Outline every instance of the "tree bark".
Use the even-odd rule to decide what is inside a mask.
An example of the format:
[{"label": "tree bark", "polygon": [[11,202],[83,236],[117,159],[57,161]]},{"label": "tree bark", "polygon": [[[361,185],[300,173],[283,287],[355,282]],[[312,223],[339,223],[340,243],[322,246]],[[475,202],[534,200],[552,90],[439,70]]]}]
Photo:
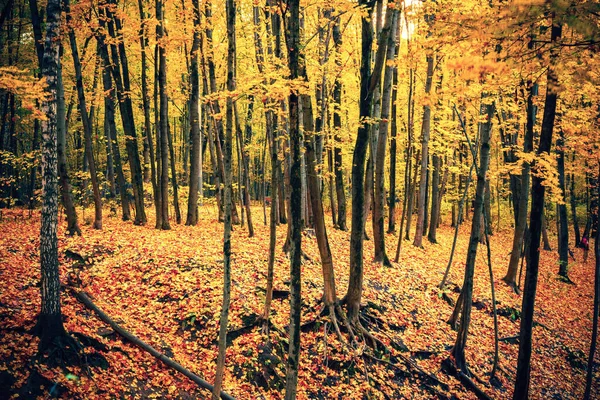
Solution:
[{"label": "tree bark", "polygon": [[432,179],[431,204],[430,222],[428,232],[428,240],[432,243],[437,243],[437,230],[440,207],[441,194],[440,187],[440,171],[442,164],[440,156],[434,154],[432,157],[433,170]]},{"label": "tree bark", "polygon": [[[530,165],[528,161],[524,160],[523,162],[520,183],[521,192],[519,198],[519,213],[514,233],[512,249],[507,274],[503,279],[507,284],[516,288],[516,281],[519,264],[519,260],[521,257],[524,238],[527,227],[527,207],[529,199],[530,181]],[[533,141],[535,121],[537,111],[537,107],[534,102],[534,99],[537,94],[537,85],[530,82],[527,103],[527,121],[523,147],[524,153],[530,153],[533,149]]]},{"label": "tree bark", "polygon": [[[102,229],[102,203],[96,171],[95,161],[93,153],[92,134],[92,122],[87,110],[85,94],[84,90],[81,63],[79,57],[79,51],[77,45],[75,33],[72,27],[69,30],[69,37],[74,66],[78,99],[80,114],[84,130],[85,149],[92,186],[94,202],[95,216],[93,224],[94,229]],[[67,16],[67,24],[71,24],[71,16],[69,6],[69,0],[64,0]]]},{"label": "tree bark", "polygon": [[378,128],[378,136],[375,161],[375,174],[373,220],[374,261],[390,267],[391,263],[387,255],[385,247],[385,225],[384,221],[385,209],[385,163],[387,144],[387,138],[390,115],[391,103],[392,82],[395,68],[396,50],[396,41],[399,13],[396,8],[391,9],[391,3],[389,9],[388,7],[386,18],[391,20],[385,24],[390,26],[390,33],[388,33],[387,42],[386,66],[383,81],[383,91],[381,101],[381,119]]},{"label": "tree bark", "polygon": [[57,108],[58,86],[59,52],[60,43],[59,39],[61,11],[60,0],[48,0],[46,11],[46,31],[45,46],[41,65],[42,75],[48,85],[46,91],[48,95],[42,103],[42,110],[46,117],[42,124],[42,203],[40,237],[41,291],[41,310],[38,318],[37,329],[40,337],[39,350],[44,351],[52,346],[53,342],[60,337],[66,335],[63,325],[60,300],[60,289],[57,230],[58,210],[57,159]]},{"label": "tree bark", "polygon": [[557,159],[557,165],[559,185],[562,200],[558,205],[558,219],[559,223],[558,238],[559,264],[559,276],[564,280],[569,281],[568,272],[569,240],[569,233],[567,209],[566,203],[567,199],[566,195],[565,174],[565,156],[564,151],[565,141],[565,137],[563,129],[560,129],[556,145]]},{"label": "tree bark", "polygon": [[[422,238],[425,227],[426,200],[428,168],[429,150],[429,142],[431,118],[431,106],[427,104],[423,106],[423,113],[421,147],[421,164],[420,181],[419,194],[417,208],[417,223],[413,245],[417,247],[422,247]],[[433,73],[433,55],[429,54],[426,56],[427,62],[427,75],[425,85],[425,92],[426,96],[431,92]]]},{"label": "tree bark", "polygon": [[[528,398],[529,394],[533,320],[539,267],[540,233],[542,229],[542,220],[544,204],[545,190],[542,176],[533,173],[532,184],[532,201],[530,217],[530,242],[528,250],[527,264],[522,307],[519,340],[519,350],[513,400],[524,400]],[[558,79],[555,69],[559,50],[553,45],[560,39],[562,32],[562,25],[553,20],[551,31],[551,40],[552,46],[550,56],[550,61],[547,72],[547,87],[540,139],[537,154],[550,153],[556,112]],[[538,173],[539,166],[534,163],[533,170]]]},{"label": "tree bark", "polygon": [[191,87],[189,120],[192,144],[190,161],[189,192],[186,225],[190,225],[195,226],[198,222],[198,198],[199,188],[202,183],[200,180],[201,152],[202,147],[200,126],[199,101],[199,78],[198,71],[199,67],[198,58],[198,53],[200,49],[200,41],[202,40],[200,32],[200,23],[201,15],[199,5],[199,0],[192,0],[194,14],[193,21],[194,26],[193,41],[190,60],[190,75]]},{"label": "tree bark", "polygon": [[[296,398],[300,351],[301,286],[301,257],[302,253],[301,240],[301,144],[299,109],[299,97],[297,91],[291,90],[289,96],[289,133],[291,149],[290,182],[291,193],[290,197],[291,225],[290,286],[290,313],[289,342],[286,377],[285,400],[291,400]],[[287,4],[289,15],[286,32],[288,52],[288,61],[290,72],[290,80],[298,79],[300,75],[300,67],[299,63],[300,53],[299,0],[289,0]]]},{"label": "tree bark", "polygon": [[[493,104],[481,104],[481,114],[486,116],[486,121],[480,123],[481,140],[480,159],[480,164],[477,170],[477,179],[475,201],[470,237],[465,268],[464,280],[461,294],[463,299],[462,304],[462,312],[459,329],[457,333],[457,338],[454,346],[452,352],[457,368],[464,373],[468,374],[467,366],[465,356],[465,350],[470,322],[472,305],[473,289],[473,281],[478,244],[480,243],[481,227],[482,218],[484,210],[484,197],[486,182],[486,176],[489,164],[491,125],[494,107]],[[475,149],[472,147],[473,159],[474,164],[476,159]]]}]

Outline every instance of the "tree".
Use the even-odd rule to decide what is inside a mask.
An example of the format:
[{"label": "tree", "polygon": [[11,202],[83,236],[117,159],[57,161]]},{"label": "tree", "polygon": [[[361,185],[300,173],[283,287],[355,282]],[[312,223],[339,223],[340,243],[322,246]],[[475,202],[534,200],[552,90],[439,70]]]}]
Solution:
[{"label": "tree", "polygon": [[198,221],[198,197],[199,187],[202,183],[200,181],[201,152],[202,142],[200,127],[199,100],[199,96],[198,53],[200,49],[201,34],[200,31],[200,8],[198,0],[193,0],[194,23],[193,44],[191,50],[191,63],[190,68],[191,72],[190,76],[191,84],[189,123],[190,123],[192,147],[191,151],[188,207],[186,225],[196,225]]},{"label": "tree", "polygon": [[235,0],[227,0],[226,5],[227,34],[228,44],[227,69],[227,90],[230,92],[227,97],[226,112],[226,120],[223,163],[225,168],[224,193],[225,210],[224,221],[224,234],[223,251],[224,255],[223,270],[224,283],[223,288],[223,300],[219,322],[219,344],[215,382],[212,396],[213,400],[217,400],[220,395],[222,385],[225,360],[225,354],[227,343],[227,331],[231,289],[231,239],[233,194],[232,185],[232,144],[234,117],[234,107],[232,93],[236,87],[235,77],[236,53],[236,30],[235,26],[236,10]]},{"label": "tree", "polygon": [[[289,400],[296,399],[300,349],[301,286],[301,259],[302,253],[301,226],[302,222],[301,203],[301,143],[299,105],[299,93],[295,90],[291,90],[289,96],[289,131],[291,155],[290,176],[291,193],[290,198],[291,223],[290,288],[290,315],[288,355],[286,367],[286,376],[285,399]],[[300,52],[299,0],[288,0],[287,4],[289,15],[287,19],[286,34],[286,41],[288,53],[288,63],[291,81],[300,78],[300,66],[299,62]]]},{"label": "tree", "polygon": [[[513,400],[527,399],[529,395],[530,373],[530,365],[532,346],[532,339],[533,319],[539,267],[539,259],[540,239],[542,227],[542,218],[544,206],[545,188],[543,181],[543,177],[538,174],[533,174],[532,183],[532,201],[529,226],[530,240],[528,248],[527,265],[522,306],[519,340],[519,349]],[[553,21],[551,29],[551,44],[553,45],[550,56],[550,61],[547,71],[547,86],[541,132],[537,153],[538,155],[549,154],[552,142],[552,136],[556,113],[558,79],[555,69],[558,52],[555,44],[562,36],[562,25],[553,15]],[[538,171],[540,167],[537,163],[532,166],[533,171]]]},{"label": "tree", "polygon": [[[470,322],[472,305],[473,289],[473,281],[478,244],[480,243],[481,227],[484,209],[484,197],[486,182],[486,176],[489,164],[491,125],[494,106],[488,102],[491,100],[482,96],[481,115],[486,117],[486,121],[479,124],[479,128],[481,136],[480,163],[477,173],[477,181],[473,216],[465,269],[464,280],[461,293],[462,301],[462,311],[459,328],[455,344],[452,350],[452,356],[454,357],[457,369],[468,375],[468,370],[465,357],[465,350]],[[473,163],[476,163],[475,150],[472,148],[473,158]],[[459,307],[460,299],[457,303],[457,307]]]},{"label": "tree", "polygon": [[40,337],[39,350],[43,352],[58,344],[67,335],[63,325],[60,298],[60,289],[57,230],[58,211],[57,158],[57,100],[58,94],[59,42],[61,9],[60,0],[48,0],[46,11],[46,33],[42,65],[42,75],[46,81],[48,95],[42,104],[42,110],[46,117],[42,122],[42,206],[40,236],[41,291],[41,308],[36,328]]},{"label": "tree", "polygon": [[160,167],[159,176],[161,199],[161,219],[162,223],[160,229],[167,230],[171,229],[169,219],[169,193],[168,189],[169,171],[169,132],[168,99],[166,91],[167,80],[166,67],[166,51],[165,44],[160,42],[165,36],[163,6],[163,0],[156,0],[156,17],[159,22],[156,26],[156,32],[158,51],[158,83],[160,104],[159,119],[159,125],[157,128],[157,144],[160,137]]}]

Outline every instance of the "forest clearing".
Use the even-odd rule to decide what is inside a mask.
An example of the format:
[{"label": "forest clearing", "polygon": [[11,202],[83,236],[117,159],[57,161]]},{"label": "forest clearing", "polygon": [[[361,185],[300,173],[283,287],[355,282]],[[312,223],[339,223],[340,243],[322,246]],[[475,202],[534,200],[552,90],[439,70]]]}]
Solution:
[{"label": "forest clearing", "polygon": [[312,399],[590,399],[600,397],[597,343],[600,311],[600,3],[596,0],[325,0],[0,0],[0,398]]}]

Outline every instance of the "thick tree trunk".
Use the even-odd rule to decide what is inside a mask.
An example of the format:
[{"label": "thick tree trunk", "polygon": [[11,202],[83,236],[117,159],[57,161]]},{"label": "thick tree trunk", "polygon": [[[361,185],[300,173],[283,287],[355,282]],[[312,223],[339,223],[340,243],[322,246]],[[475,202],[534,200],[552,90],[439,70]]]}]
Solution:
[{"label": "thick tree trunk", "polygon": [[[523,298],[519,340],[519,350],[513,400],[526,400],[529,396],[530,374],[530,367],[532,344],[533,321],[539,266],[540,233],[542,229],[542,218],[544,205],[545,189],[541,175],[533,174],[532,183],[532,202],[529,227],[530,231],[530,242],[528,250],[527,264]],[[547,87],[541,132],[537,154],[550,153],[556,112],[558,80],[555,68],[559,50],[555,47],[551,47],[550,62],[547,72]],[[552,46],[560,39],[562,32],[562,25],[553,22],[551,30],[551,38]],[[536,173],[540,167],[534,163],[533,168]]]},{"label": "thick tree trunk", "polygon": [[[362,18],[361,72],[361,83],[359,107],[359,112],[362,123],[359,127],[353,155],[352,172],[352,227],[350,243],[350,274],[348,288],[345,299],[350,319],[354,322],[358,322],[358,315],[362,293],[363,271],[363,241],[365,221],[365,193],[364,188],[366,155],[369,142],[369,126],[366,122],[371,116],[373,92],[381,77],[386,51],[387,39],[390,29],[389,25],[382,30],[373,71],[371,71],[371,49],[373,42],[373,32],[370,19],[372,12],[372,6],[367,8],[367,12]],[[361,5],[365,3],[361,0]]]},{"label": "thick tree trunk", "polygon": [[42,110],[46,117],[42,124],[42,203],[40,237],[41,290],[41,310],[38,318],[37,329],[40,337],[39,350],[44,351],[50,347],[56,339],[66,334],[63,326],[61,310],[57,228],[58,212],[57,157],[57,100],[58,94],[59,42],[61,9],[59,0],[48,0],[46,12],[46,30],[45,47],[41,67],[42,75],[48,85],[46,90],[48,95],[42,103]]},{"label": "thick tree trunk", "polygon": [[[417,247],[422,247],[422,238],[425,227],[426,200],[428,168],[429,150],[429,144],[431,117],[431,108],[428,104],[423,106],[423,113],[421,145],[421,164],[420,181],[419,194],[417,208],[417,223],[413,245]],[[427,75],[425,85],[425,92],[426,96],[431,92],[433,73],[433,55],[429,54],[427,57]]]},{"label": "thick tree trunk", "polygon": [[[289,342],[286,377],[285,400],[291,400],[296,398],[300,350],[301,287],[301,175],[301,142],[299,108],[299,96],[295,91],[291,91],[289,97],[289,133],[291,148],[290,183],[291,191],[290,199],[291,223],[290,290],[290,317]],[[299,67],[300,49],[299,0],[288,0],[289,18],[287,22],[287,33],[288,61],[291,79],[297,79],[300,75]]]}]

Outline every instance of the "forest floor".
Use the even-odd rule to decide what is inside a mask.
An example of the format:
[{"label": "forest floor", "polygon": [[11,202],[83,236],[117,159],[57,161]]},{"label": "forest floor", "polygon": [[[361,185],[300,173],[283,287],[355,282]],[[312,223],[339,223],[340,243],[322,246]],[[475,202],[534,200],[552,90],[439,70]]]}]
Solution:
[{"label": "forest floor", "polygon": [[[446,299],[456,300],[462,280],[470,223],[461,227],[448,287],[444,292],[437,288],[447,264],[454,230],[443,223],[438,232],[438,245],[424,240],[424,249],[414,248],[411,242],[403,241],[401,260],[390,268],[372,264],[373,241],[365,241],[365,271],[363,307],[368,313],[371,332],[390,348],[391,354],[375,354],[381,361],[374,359],[370,350],[344,351],[327,317],[317,317],[323,284],[316,241],[310,234],[303,236],[303,248],[310,259],[304,262],[302,272],[303,308],[298,398],[378,398],[476,398],[441,367],[457,335],[446,322],[453,310]],[[65,237],[62,220],[58,238],[62,284],[73,283],[90,295],[95,304],[127,330],[203,378],[212,383],[216,364],[218,320],[222,297],[222,224],[217,223],[215,206],[201,206],[201,221],[196,228],[171,223],[172,231],[155,231],[152,223],[139,227],[106,214],[102,232],[84,224],[82,237]],[[147,353],[124,340],[74,297],[72,290],[65,285],[62,298],[65,327],[84,344],[88,367],[49,367],[33,361],[39,339],[30,334],[40,307],[39,280],[39,213],[5,214],[0,229],[0,398],[62,397],[67,398],[208,398],[210,394]],[[234,227],[232,246],[232,297],[224,390],[239,399],[282,398],[285,377],[286,329],[289,318],[289,260],[281,250],[288,226],[279,225],[275,270],[275,298],[271,317],[272,325],[269,344],[255,320],[263,311],[268,252],[268,227],[263,224],[262,208],[253,208],[255,238],[248,238],[246,228]],[[557,280],[558,261],[556,251],[542,251],[533,341],[531,397],[538,399],[577,399],[582,397],[591,331],[593,293],[593,254],[586,265],[578,248],[568,270],[574,286]],[[500,366],[495,387],[488,383],[493,358],[494,340],[491,294],[485,247],[478,247],[473,311],[466,356],[478,386],[494,399],[509,398],[512,392],[518,348],[514,340],[500,341]],[[521,298],[502,282],[509,258],[512,230],[508,228],[490,237],[498,313],[499,337],[508,338],[518,335]],[[349,265],[349,232],[334,230],[328,217],[328,232],[334,259],[338,297],[343,297],[347,288]],[[435,387],[395,355],[414,360],[418,366],[448,385]],[[389,258],[395,254],[397,235],[385,235]],[[600,398],[599,377],[597,371],[592,397]]]}]

